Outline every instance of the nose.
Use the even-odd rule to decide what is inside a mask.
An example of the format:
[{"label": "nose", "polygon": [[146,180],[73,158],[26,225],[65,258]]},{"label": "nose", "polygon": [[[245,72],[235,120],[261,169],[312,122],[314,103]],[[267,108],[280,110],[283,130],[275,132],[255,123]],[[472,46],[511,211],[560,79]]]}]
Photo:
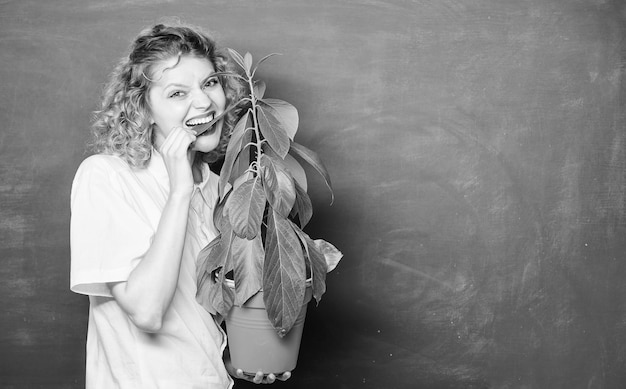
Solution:
[{"label": "nose", "polygon": [[212,102],[211,98],[209,97],[207,93],[201,89],[198,89],[194,91],[192,103],[193,107],[199,109],[207,109],[211,106]]}]

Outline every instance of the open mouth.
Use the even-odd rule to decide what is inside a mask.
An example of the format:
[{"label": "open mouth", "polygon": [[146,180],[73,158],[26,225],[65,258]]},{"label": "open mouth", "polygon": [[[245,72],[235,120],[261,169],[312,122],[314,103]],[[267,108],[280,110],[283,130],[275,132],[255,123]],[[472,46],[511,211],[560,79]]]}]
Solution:
[{"label": "open mouth", "polygon": [[197,136],[205,132],[216,122],[214,119],[214,113],[211,114],[205,117],[191,119],[185,122],[185,125],[191,129],[195,132]]},{"label": "open mouth", "polygon": [[194,131],[196,132],[196,136],[199,136],[208,130],[216,123],[220,120],[230,111],[236,107],[240,103],[236,103],[229,106],[216,117],[214,112],[205,117],[201,118],[196,118],[188,120],[185,124]]}]

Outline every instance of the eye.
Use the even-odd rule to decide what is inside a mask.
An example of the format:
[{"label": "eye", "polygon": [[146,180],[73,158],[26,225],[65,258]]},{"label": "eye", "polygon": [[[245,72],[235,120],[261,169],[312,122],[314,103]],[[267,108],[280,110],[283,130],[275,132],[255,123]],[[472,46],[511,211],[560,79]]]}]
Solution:
[{"label": "eye", "polygon": [[168,97],[171,98],[175,98],[184,96],[184,92],[182,91],[177,90],[170,93],[169,93]]},{"label": "eye", "polygon": [[219,81],[217,77],[212,77],[207,80],[204,85],[205,88],[209,88],[219,85]]}]

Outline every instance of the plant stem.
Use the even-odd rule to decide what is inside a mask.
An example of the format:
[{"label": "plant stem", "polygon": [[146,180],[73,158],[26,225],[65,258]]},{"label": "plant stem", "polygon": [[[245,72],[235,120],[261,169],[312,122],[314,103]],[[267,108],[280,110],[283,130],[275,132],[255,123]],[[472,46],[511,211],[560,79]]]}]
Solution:
[{"label": "plant stem", "polygon": [[260,167],[261,150],[262,142],[261,135],[258,122],[257,111],[257,98],[254,92],[253,76],[251,74],[247,74],[247,80],[249,85],[250,91],[250,98],[252,106],[251,108],[252,112],[253,120],[253,128],[255,132],[256,143],[254,145],[256,148],[256,162],[255,171],[257,175],[260,173],[259,167]]}]

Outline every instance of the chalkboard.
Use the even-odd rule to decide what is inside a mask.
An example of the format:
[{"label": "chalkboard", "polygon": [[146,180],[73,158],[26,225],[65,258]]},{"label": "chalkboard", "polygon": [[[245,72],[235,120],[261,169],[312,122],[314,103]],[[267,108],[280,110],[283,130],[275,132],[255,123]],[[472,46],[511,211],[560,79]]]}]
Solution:
[{"label": "chalkboard", "polygon": [[[84,388],[84,355],[88,299],[69,292],[69,188],[78,164],[85,158],[91,114],[98,106],[103,82],[134,36],[143,28],[170,16],[206,28],[224,45],[258,57],[278,51],[259,75],[268,83],[267,95],[292,102],[300,111],[299,142],[318,152],[329,169],[336,193],[333,205],[321,179],[312,176],[310,193],[316,210],[308,234],[332,241],[346,256],[328,279],[328,291],[320,304],[309,308],[298,366],[292,379],[275,387],[295,388],[621,388],[626,380],[626,160],[625,104],[626,6],[618,0],[444,0],[438,1],[380,0],[169,1],[23,0],[0,3],[0,77],[4,91],[0,96],[0,305],[0,386],[7,388]],[[254,387],[238,381],[236,387]]]}]

